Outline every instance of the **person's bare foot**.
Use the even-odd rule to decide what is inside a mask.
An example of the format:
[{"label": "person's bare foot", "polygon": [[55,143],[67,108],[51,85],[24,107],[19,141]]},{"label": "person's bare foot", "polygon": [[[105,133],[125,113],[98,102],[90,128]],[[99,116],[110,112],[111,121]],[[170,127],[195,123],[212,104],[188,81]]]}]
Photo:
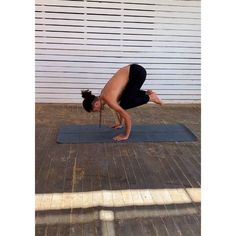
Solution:
[{"label": "person's bare foot", "polygon": [[150,101],[155,103],[159,105],[162,105],[162,101],[161,100],[156,93],[152,91],[149,95]]}]

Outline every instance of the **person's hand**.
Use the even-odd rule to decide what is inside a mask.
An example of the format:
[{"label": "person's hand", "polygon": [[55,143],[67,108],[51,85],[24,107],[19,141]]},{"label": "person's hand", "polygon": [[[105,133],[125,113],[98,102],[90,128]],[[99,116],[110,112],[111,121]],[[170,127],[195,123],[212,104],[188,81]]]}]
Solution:
[{"label": "person's hand", "polygon": [[128,136],[126,135],[121,134],[119,135],[118,135],[114,137],[113,136],[113,140],[117,141],[126,140],[128,139]]},{"label": "person's hand", "polygon": [[119,129],[123,128],[122,124],[116,124],[111,127],[113,128]]}]

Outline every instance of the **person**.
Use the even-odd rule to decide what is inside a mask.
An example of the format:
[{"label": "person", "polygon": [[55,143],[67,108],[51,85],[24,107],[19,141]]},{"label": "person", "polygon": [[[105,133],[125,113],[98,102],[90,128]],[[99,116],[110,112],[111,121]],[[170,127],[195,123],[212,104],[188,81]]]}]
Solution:
[{"label": "person", "polygon": [[82,90],[83,104],[84,109],[88,112],[101,112],[105,104],[115,111],[118,119],[118,123],[116,123],[112,128],[121,128],[124,121],[125,129],[124,133],[113,137],[114,140],[119,141],[128,139],[131,131],[131,117],[127,110],[147,103],[150,101],[159,105],[162,105],[162,102],[158,96],[154,91],[150,90],[145,91],[140,89],[142,86],[146,78],[146,70],[140,65],[136,64],[132,64],[126,66],[119,69],[106,84],[102,90],[99,96],[94,95],[88,90]]}]

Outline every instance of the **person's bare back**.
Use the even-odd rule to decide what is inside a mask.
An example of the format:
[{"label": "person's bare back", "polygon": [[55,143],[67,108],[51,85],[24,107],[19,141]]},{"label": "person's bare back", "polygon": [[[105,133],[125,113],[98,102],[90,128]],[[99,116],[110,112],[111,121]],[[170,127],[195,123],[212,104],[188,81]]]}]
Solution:
[{"label": "person's bare back", "polygon": [[130,65],[124,67],[119,69],[112,77],[107,83],[104,87],[101,92],[101,98],[104,97],[109,100],[114,102],[118,102],[119,98],[121,95],[128,82],[129,78],[129,75]]}]

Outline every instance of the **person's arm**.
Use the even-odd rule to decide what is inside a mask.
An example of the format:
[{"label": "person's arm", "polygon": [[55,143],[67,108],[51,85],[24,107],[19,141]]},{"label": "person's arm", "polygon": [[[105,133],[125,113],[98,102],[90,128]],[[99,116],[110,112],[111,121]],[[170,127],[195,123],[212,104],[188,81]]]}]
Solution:
[{"label": "person's arm", "polygon": [[121,117],[119,113],[115,111],[115,115],[116,117],[115,121],[115,125],[112,126],[112,128],[114,128],[118,129],[123,127],[123,123],[124,119]]},{"label": "person's arm", "polygon": [[113,101],[109,101],[106,97],[102,97],[102,98],[106,103],[108,106],[114,110],[119,114],[121,119],[123,118],[125,123],[125,133],[123,134],[118,135],[114,137],[112,138],[117,141],[124,140],[128,139],[131,131],[131,117],[128,112],[125,111],[118,103]]}]

